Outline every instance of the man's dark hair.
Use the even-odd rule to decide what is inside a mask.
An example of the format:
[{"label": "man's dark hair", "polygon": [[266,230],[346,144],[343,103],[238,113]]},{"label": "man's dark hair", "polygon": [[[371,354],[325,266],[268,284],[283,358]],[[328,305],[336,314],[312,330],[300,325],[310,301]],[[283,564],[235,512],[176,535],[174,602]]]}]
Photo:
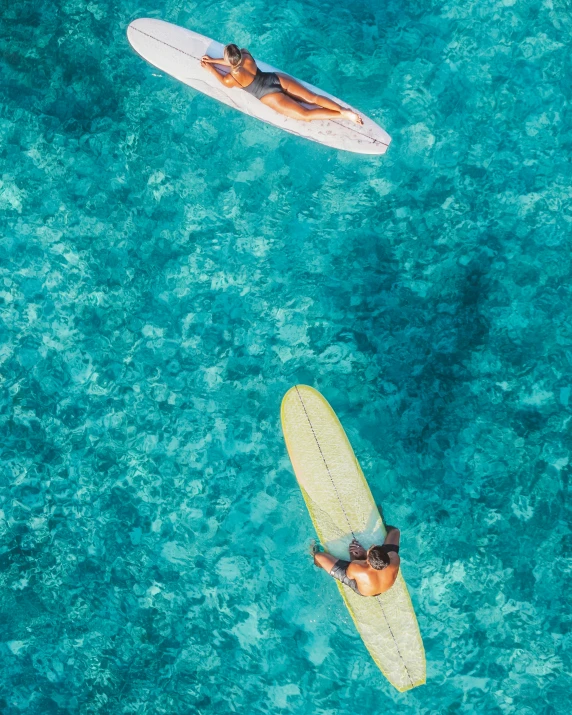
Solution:
[{"label": "man's dark hair", "polygon": [[382,546],[373,546],[370,551],[367,558],[368,562],[374,569],[378,570],[382,570],[388,566],[390,562],[389,556],[383,548]]}]

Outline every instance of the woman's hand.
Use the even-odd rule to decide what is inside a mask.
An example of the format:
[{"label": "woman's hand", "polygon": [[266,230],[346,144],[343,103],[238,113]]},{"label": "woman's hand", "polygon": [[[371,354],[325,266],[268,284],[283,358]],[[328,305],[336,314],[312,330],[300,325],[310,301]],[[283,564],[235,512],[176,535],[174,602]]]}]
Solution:
[{"label": "woman's hand", "polygon": [[201,65],[204,66],[204,64],[208,64],[212,63],[213,59],[207,55],[203,55],[201,59]]}]

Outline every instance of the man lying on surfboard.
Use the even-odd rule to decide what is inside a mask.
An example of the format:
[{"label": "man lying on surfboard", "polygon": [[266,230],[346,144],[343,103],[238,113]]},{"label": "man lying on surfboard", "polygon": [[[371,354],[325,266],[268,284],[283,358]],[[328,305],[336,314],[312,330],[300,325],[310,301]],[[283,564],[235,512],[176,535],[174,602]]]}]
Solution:
[{"label": "man lying on surfboard", "polygon": [[354,538],[349,546],[350,562],[336,558],[329,553],[314,551],[314,564],[324,569],[333,577],[351,588],[358,594],[364,596],[377,596],[389,590],[393,585],[398,575],[400,563],[399,551],[400,531],[396,527],[386,526],[387,534],[383,545],[374,545],[367,551]]},{"label": "man lying on surfboard", "polygon": [[[202,57],[201,66],[215,76],[221,83],[230,88],[240,88],[252,95],[279,113],[288,117],[304,121],[339,119],[344,119],[363,125],[363,119],[354,111],[343,108],[335,102],[323,96],[313,93],[296,80],[286,75],[273,72],[263,72],[258,68],[254,59],[247,49],[240,49],[234,44],[225,45],[223,58],[212,58],[206,55]],[[215,64],[231,68],[227,74],[216,69]],[[318,106],[308,109],[302,102]]]}]

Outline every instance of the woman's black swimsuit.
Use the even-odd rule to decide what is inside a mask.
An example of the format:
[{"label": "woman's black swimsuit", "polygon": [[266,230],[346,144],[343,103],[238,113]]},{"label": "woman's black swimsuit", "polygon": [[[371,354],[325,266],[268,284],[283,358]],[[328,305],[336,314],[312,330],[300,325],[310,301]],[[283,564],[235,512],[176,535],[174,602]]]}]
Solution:
[{"label": "woman's black swimsuit", "polygon": [[263,72],[257,68],[257,72],[252,83],[245,87],[244,90],[259,99],[260,99],[267,95],[275,93],[281,93],[283,90],[280,80],[277,74],[273,72]]},{"label": "woman's black swimsuit", "polygon": [[[347,574],[347,570],[350,564],[349,561],[338,559],[334,564],[330,572],[329,572],[332,577],[349,587],[357,594],[363,596],[359,590],[355,579],[350,579]],[[383,546],[384,551],[388,553],[392,551],[399,552],[399,546],[388,544]]]},{"label": "woman's black swimsuit", "polygon": [[246,86],[241,85],[244,90],[255,97],[259,100],[268,95],[271,94],[283,92],[279,77],[275,72],[263,72],[257,68],[257,72],[252,82]]}]

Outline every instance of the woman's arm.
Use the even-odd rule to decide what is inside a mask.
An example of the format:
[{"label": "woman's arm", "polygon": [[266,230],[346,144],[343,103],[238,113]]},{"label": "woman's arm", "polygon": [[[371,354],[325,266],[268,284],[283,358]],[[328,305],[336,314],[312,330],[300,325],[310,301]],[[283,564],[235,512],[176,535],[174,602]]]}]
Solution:
[{"label": "woman's arm", "polygon": [[213,64],[205,61],[207,60],[201,60],[201,66],[209,72],[219,80],[223,84],[227,87],[231,88],[240,86],[234,79],[230,73],[226,74],[219,72]]},{"label": "woman's arm", "polygon": [[204,62],[208,64],[218,64],[222,66],[230,66],[230,64],[226,59],[222,58],[212,58],[208,55],[204,55],[201,59],[201,65],[203,61]]}]

